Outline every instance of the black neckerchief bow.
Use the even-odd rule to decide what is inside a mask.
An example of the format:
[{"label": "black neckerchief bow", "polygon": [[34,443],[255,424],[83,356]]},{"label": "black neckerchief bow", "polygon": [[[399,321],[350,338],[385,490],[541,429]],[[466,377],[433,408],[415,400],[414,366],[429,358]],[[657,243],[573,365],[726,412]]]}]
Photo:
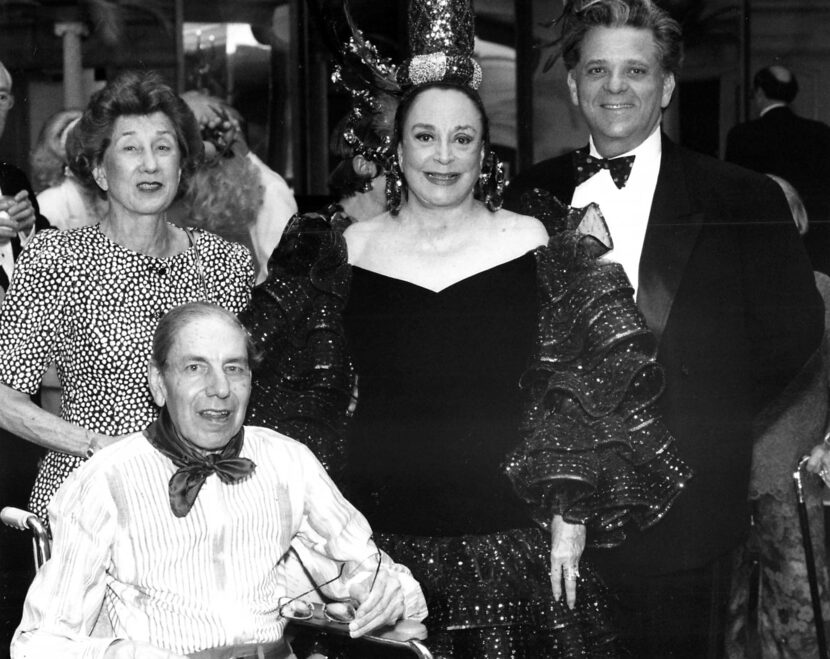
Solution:
[{"label": "black neckerchief bow", "polygon": [[181,436],[172,423],[168,410],[164,406],[159,416],[143,433],[153,446],[180,468],[174,473],[169,482],[169,496],[171,508],[176,517],[184,517],[191,509],[203,484],[210,474],[216,473],[222,482],[228,484],[238,482],[246,478],[255,470],[256,466],[252,460],[239,457],[244,441],[244,426],[220,451],[205,454],[189,441]]}]

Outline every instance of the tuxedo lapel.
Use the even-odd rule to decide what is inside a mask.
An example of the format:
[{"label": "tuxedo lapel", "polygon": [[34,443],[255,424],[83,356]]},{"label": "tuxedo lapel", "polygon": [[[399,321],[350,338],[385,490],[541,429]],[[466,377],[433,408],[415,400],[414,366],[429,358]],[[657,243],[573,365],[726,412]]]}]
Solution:
[{"label": "tuxedo lapel", "polygon": [[698,235],[703,218],[703,212],[695,208],[687,186],[680,150],[663,135],[661,164],[640,260],[637,303],[659,344],[690,255]]}]

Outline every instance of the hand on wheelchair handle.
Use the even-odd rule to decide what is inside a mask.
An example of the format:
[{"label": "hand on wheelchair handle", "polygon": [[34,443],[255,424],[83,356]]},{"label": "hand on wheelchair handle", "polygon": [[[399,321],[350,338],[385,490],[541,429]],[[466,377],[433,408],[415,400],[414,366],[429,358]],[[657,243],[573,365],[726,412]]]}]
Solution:
[{"label": "hand on wheelchair handle", "polygon": [[118,640],[108,647],[104,656],[105,659],[189,659],[185,656],[163,650],[149,644],[143,642],[124,640]]},{"label": "hand on wheelchair handle", "polygon": [[813,448],[810,454],[805,467],[806,471],[819,475],[826,485],[830,485],[830,444],[823,442]]}]

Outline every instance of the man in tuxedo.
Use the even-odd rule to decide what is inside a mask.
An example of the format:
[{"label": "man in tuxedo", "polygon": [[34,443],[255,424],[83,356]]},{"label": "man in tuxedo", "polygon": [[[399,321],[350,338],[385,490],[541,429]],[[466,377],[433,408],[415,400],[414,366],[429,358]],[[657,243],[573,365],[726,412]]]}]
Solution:
[{"label": "man in tuxedo", "polygon": [[662,110],[670,103],[681,58],[681,27],[650,0],[596,0],[581,9],[571,6],[563,19],[563,55],[571,97],[588,124],[591,138],[588,147],[538,164],[516,178],[507,189],[506,207],[520,210],[522,193],[538,187],[577,207],[596,201],[607,219],[615,246],[608,256],[622,264],[634,287],[637,302],[657,340],[657,358],[665,370],[666,386],[660,401],[663,417],[675,436],[679,453],[696,471],[693,479],[663,520],[614,549],[588,551],[619,598],[620,630],[634,657],[718,657],[722,652],[721,636],[728,591],[731,552],[744,538],[749,528],[748,486],[752,454],[751,422],[762,406],[776,396],[820,346],[823,329],[822,304],[814,285],[812,271],[781,191],[768,177],[683,149],[660,132]]},{"label": "man in tuxedo", "polygon": [[[26,175],[15,166],[5,162],[0,162],[0,301],[1,301],[12,277],[15,262],[24,244],[35,231],[48,226],[48,222],[39,213],[37,202]],[[4,65],[0,61],[0,138],[3,134],[8,114],[14,104],[14,97],[12,93],[12,77]]]},{"label": "man in tuxedo", "polygon": [[830,275],[830,167],[830,125],[798,116],[789,108],[798,93],[798,83],[794,74],[783,66],[775,65],[758,70],[753,80],[753,101],[759,112],[757,119],[733,127],[727,137],[725,159],[758,172],[777,175],[791,183],[803,199],[809,220],[809,231],[803,238],[814,269]]}]

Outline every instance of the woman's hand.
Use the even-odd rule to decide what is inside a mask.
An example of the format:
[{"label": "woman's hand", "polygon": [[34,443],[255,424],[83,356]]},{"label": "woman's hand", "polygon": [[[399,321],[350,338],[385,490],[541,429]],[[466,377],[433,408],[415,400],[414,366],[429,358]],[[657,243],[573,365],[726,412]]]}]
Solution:
[{"label": "woman's hand", "polygon": [[89,442],[88,450],[83,457],[90,457],[102,449],[123,439],[130,435],[110,436],[88,431],[90,439]]},{"label": "woman's hand", "polygon": [[579,524],[571,524],[564,521],[561,515],[554,515],[551,528],[552,537],[551,560],[551,581],[554,597],[557,601],[562,597],[563,587],[563,581],[567,605],[573,610],[576,600],[576,585],[579,574],[578,565],[586,543],[586,526]]},{"label": "woman's hand", "polygon": [[355,620],[349,624],[350,637],[355,638],[365,635],[382,626],[395,624],[403,615],[405,604],[403,589],[395,573],[381,567],[373,586],[370,584],[374,573],[368,579],[357,584],[350,589],[350,594],[358,603]]},{"label": "woman's hand", "polygon": [[826,485],[830,486],[830,447],[824,441],[813,448],[806,464],[806,470],[812,473],[818,474],[822,479]]}]

